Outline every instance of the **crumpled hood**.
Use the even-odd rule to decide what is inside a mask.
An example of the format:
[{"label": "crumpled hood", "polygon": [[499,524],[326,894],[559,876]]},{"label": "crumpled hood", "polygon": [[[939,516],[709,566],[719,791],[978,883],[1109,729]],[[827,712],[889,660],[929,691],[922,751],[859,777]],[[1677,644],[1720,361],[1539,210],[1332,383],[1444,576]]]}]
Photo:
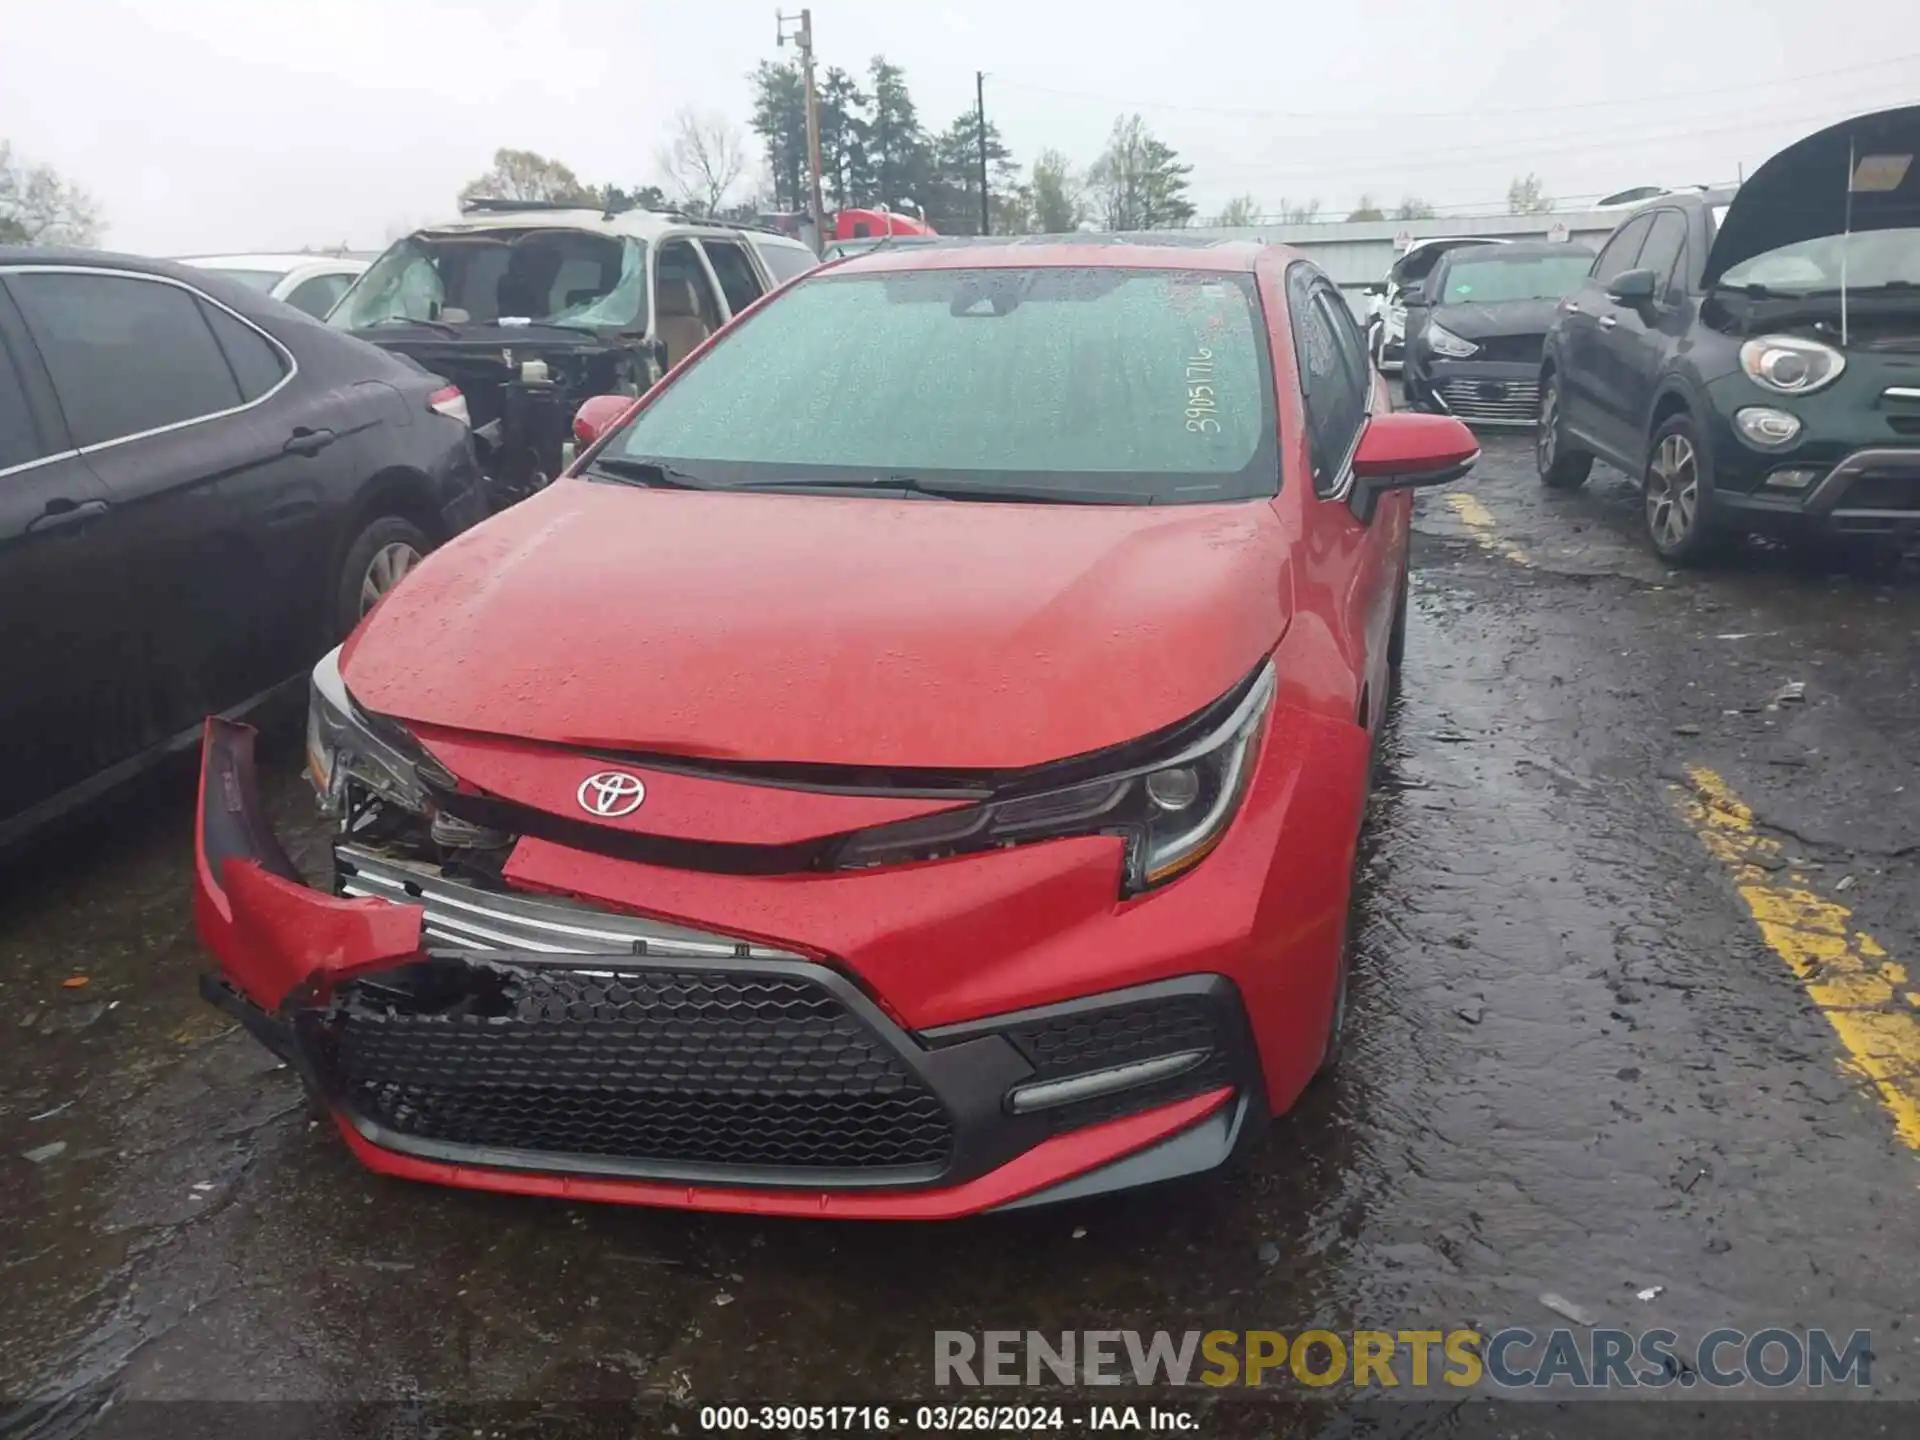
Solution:
[{"label": "crumpled hood", "polygon": [[1452,303],[1433,309],[1430,313],[1433,321],[1463,338],[1472,339],[1494,336],[1546,334],[1560,301],[1547,299],[1457,304]]},{"label": "crumpled hood", "polygon": [[1806,137],[1767,160],[1739,187],[1713,240],[1703,280],[1709,286],[1736,264],[1786,245],[1845,232],[1920,226],[1920,106],[1909,106],[1857,116]]},{"label": "crumpled hood", "polygon": [[567,479],[472,530],[431,556],[367,618],[343,653],[343,678],[361,706],[405,721],[587,747],[707,757],[894,767],[1012,768],[1053,760],[1133,739],[1194,713],[1246,675],[1282,636],[1291,587],[1274,507],[1265,502],[1153,508],[670,492]]}]

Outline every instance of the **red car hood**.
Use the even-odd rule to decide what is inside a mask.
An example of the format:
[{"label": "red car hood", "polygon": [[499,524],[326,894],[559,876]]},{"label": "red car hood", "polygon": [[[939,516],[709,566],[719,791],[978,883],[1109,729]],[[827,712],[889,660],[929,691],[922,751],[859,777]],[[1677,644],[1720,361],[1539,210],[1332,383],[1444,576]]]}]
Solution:
[{"label": "red car hood", "polygon": [[1278,518],[1268,503],[1151,508],[648,491],[569,479],[516,506],[436,552],[367,618],[342,657],[345,682],[363,707],[413,722],[578,746],[709,757],[901,767],[1022,767],[1129,740],[1185,717],[1226,691],[1276,645],[1287,620],[1290,588]]}]

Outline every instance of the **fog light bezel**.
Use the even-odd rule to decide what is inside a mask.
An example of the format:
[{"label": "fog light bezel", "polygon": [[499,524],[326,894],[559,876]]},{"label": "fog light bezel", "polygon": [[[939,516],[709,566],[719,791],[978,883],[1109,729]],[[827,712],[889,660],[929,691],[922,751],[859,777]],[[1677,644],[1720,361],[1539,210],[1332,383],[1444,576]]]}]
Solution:
[{"label": "fog light bezel", "polygon": [[[1756,449],[1768,452],[1780,452],[1789,449],[1798,442],[1804,432],[1804,422],[1791,412],[1774,406],[1745,406],[1734,413],[1733,422],[1735,430],[1746,443]],[[1784,422],[1787,427],[1783,433],[1767,433],[1760,428],[1770,423]]]}]

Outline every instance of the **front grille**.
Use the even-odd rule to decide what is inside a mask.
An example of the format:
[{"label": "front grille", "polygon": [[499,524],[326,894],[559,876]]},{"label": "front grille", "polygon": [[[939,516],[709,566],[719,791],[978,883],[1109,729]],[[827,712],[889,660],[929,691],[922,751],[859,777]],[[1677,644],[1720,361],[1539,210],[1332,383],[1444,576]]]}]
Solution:
[{"label": "front grille", "polygon": [[1542,357],[1544,345],[1544,333],[1487,337],[1477,341],[1480,347],[1479,359],[1495,362],[1538,364]]},{"label": "front grille", "polygon": [[1857,477],[1838,498],[1836,509],[1843,512],[1853,510],[1887,510],[1920,512],[1920,474],[1876,473],[1871,471]]},{"label": "front grille", "polygon": [[324,1083],[348,1112],[398,1136],[455,1147],[558,1157],[603,1157],[684,1174],[691,1168],[848,1172],[914,1170],[932,1175],[947,1166],[953,1147],[953,1124],[940,1101],[890,1045],[835,992],[801,973],[706,968],[609,969],[438,958],[344,985],[327,1008],[300,1015],[300,1038]]},{"label": "front grille", "polygon": [[1539,396],[1538,385],[1535,381],[1501,381],[1460,378],[1450,378],[1440,382],[1437,389],[1448,410],[1462,420],[1500,423],[1531,424],[1536,420]]}]

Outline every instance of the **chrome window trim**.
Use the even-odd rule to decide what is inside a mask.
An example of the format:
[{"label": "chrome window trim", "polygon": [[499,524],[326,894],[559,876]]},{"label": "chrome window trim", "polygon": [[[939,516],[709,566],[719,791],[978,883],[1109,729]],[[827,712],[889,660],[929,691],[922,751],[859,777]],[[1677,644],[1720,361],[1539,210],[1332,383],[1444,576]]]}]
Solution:
[{"label": "chrome window trim", "polygon": [[[234,407],[80,447],[76,447],[0,470],[0,479],[58,461],[85,457],[117,446],[240,414],[266,403],[294,380],[300,371],[296,357],[275,336],[229,306],[188,283],[169,276],[107,267],[28,263],[0,264],[0,278],[13,275],[42,274],[72,274],[132,279],[173,286],[221,310],[266,339],[288,366],[280,382],[253,400]],[[23,310],[21,320],[38,346]],[[218,335],[213,335],[214,343],[219,347]]]}]

